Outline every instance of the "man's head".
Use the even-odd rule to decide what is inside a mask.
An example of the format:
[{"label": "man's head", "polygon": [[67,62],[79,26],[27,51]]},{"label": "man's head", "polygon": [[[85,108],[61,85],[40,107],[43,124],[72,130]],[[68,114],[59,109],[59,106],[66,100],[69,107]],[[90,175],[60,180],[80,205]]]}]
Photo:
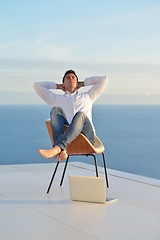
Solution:
[{"label": "man's head", "polygon": [[78,83],[78,77],[74,70],[67,70],[64,75],[62,81],[64,84],[65,77],[69,74],[71,74],[75,75],[75,76],[77,80]]},{"label": "man's head", "polygon": [[67,70],[69,71],[66,71],[64,75],[62,80],[65,91],[69,91],[71,93],[75,92],[76,88],[77,90],[78,78],[75,72],[76,71],[71,70]]}]

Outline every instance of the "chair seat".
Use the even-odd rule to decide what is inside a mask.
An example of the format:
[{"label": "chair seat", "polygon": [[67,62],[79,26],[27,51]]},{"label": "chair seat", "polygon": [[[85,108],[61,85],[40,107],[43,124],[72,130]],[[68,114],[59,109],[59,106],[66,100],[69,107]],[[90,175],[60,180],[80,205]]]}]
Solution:
[{"label": "chair seat", "polygon": [[[104,153],[104,147],[102,143],[99,138],[95,135],[95,141],[94,146],[83,134],[79,134],[77,138],[73,140],[69,145],[68,143],[67,150],[66,148],[68,154],[71,155],[79,155],[92,153],[101,154],[103,151]],[[52,144],[54,144],[53,138],[52,135],[52,131],[50,123],[50,119],[47,119],[46,122],[46,124],[48,131]],[[67,128],[67,126],[66,125],[65,128],[65,132]]]}]

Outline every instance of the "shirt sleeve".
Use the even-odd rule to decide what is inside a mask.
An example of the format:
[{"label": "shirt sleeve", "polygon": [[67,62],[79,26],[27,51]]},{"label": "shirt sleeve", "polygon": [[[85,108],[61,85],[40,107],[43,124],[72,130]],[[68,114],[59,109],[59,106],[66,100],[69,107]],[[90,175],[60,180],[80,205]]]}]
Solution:
[{"label": "shirt sleeve", "polygon": [[104,91],[106,87],[108,82],[108,78],[105,76],[93,76],[95,77],[90,77],[85,79],[84,82],[84,86],[92,86],[92,87],[88,92],[88,93],[90,97],[93,102],[96,100],[97,100],[97,98],[101,96],[101,95]]},{"label": "shirt sleeve", "polygon": [[56,94],[54,94],[51,90],[51,89],[55,89],[57,88],[57,84],[53,82],[35,82],[33,86],[38,96],[42,98],[47,104],[52,105],[53,105],[56,99]]}]

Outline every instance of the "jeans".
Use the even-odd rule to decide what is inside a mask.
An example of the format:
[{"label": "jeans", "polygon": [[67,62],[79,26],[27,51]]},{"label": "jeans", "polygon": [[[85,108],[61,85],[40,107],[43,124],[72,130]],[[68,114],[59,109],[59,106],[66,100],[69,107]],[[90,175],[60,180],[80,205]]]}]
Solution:
[{"label": "jeans", "polygon": [[[91,124],[86,114],[80,111],[75,114],[73,118],[71,123],[69,124],[66,117],[64,112],[62,108],[58,107],[53,107],[50,113],[52,133],[54,141],[54,146],[59,146],[62,150],[66,149],[67,145],[70,143],[81,133],[90,140],[93,145],[94,143],[94,132]],[[68,128],[65,133],[64,131],[64,125],[68,125]]]}]

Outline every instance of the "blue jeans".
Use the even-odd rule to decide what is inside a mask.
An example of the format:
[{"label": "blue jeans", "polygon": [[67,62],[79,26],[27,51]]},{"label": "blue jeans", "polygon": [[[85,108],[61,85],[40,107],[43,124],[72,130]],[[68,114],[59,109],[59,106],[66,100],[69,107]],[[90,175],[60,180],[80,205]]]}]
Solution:
[{"label": "blue jeans", "polygon": [[[62,150],[66,149],[67,145],[70,143],[81,133],[87,137],[91,142],[93,145],[94,143],[94,132],[91,124],[88,118],[85,113],[81,112],[77,112],[73,118],[71,123],[69,124],[66,117],[64,112],[62,108],[58,107],[53,107],[50,113],[51,121],[51,125],[54,142],[54,146],[59,146]],[[68,125],[68,128],[65,133],[64,131],[64,125]]]}]

